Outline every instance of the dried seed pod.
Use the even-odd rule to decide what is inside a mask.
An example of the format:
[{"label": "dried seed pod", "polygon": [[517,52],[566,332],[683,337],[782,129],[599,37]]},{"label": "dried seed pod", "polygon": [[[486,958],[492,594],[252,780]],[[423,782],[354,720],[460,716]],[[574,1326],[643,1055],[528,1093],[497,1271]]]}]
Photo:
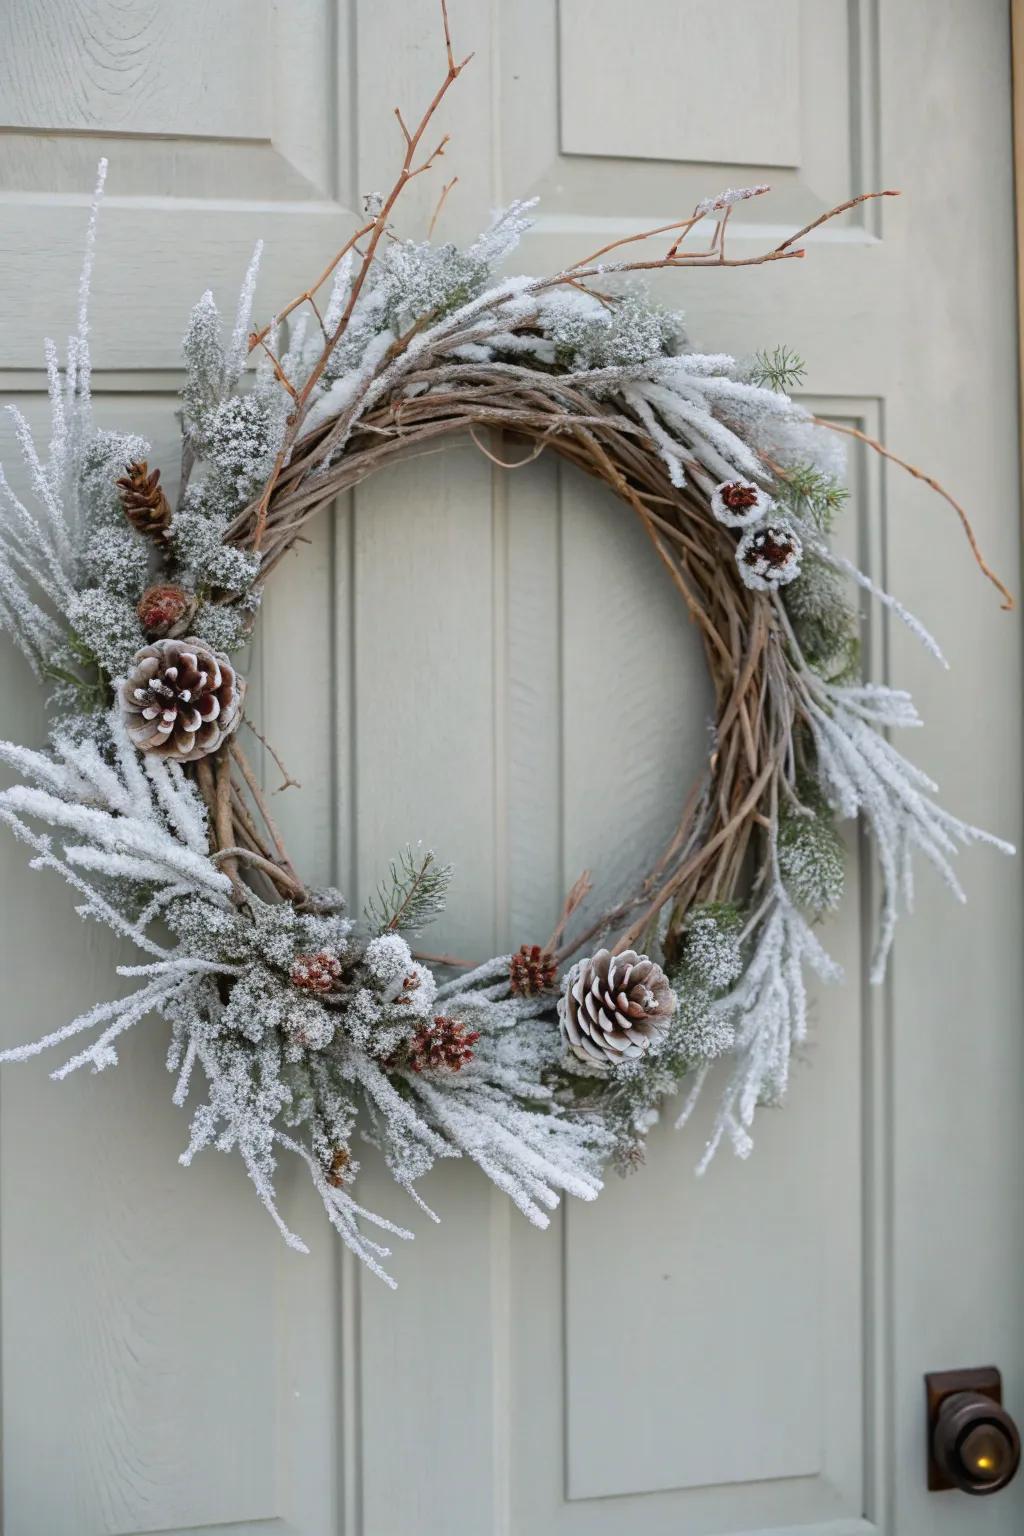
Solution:
[{"label": "dried seed pod", "polygon": [[195,596],[179,585],[172,583],[158,583],[147,588],[140,599],[137,608],[138,617],[148,635],[154,638],[164,638],[185,634],[195,615],[197,604]]}]

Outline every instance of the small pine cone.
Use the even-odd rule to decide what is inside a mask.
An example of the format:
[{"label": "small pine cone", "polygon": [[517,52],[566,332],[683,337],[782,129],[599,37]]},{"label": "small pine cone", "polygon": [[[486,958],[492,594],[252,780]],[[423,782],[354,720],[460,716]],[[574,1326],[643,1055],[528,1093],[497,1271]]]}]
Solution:
[{"label": "small pine cone", "polygon": [[763,489],[751,481],[738,478],[731,481],[725,481],[716,486],[711,496],[711,509],[716,519],[725,526],[736,529],[749,527],[769,516],[776,505]]},{"label": "small pine cone", "polygon": [[563,1039],[576,1056],[585,1061],[617,1066],[623,1061],[641,1056],[666,1035],[677,1005],[675,995],[660,965],[630,949],[614,956],[604,948],[591,957],[580,961],[568,973],[558,1007]]},{"label": "small pine cone", "polygon": [[316,994],[326,994],[335,990],[342,974],[342,965],[338,957],[326,951],[299,955],[295,957],[290,970],[290,982],[298,989]]},{"label": "small pine cone", "polygon": [[454,1019],[441,1015],[419,1028],[408,1048],[408,1065],[415,1073],[430,1070],[457,1072],[474,1057],[472,1047],[480,1039],[479,1032],[470,1030]]},{"label": "small pine cone", "polygon": [[793,581],[800,575],[802,547],[800,538],[786,521],[776,521],[750,529],[739,541],[736,551],[736,558],[742,580],[751,590],[770,591]]},{"label": "small pine cone", "polygon": [[159,467],[149,474],[146,460],[126,465],[126,475],[116,482],[126,517],[140,533],[162,540],[166,535],[172,521],[172,510],[161,485]]},{"label": "small pine cone", "polygon": [[240,724],[245,692],[244,679],[236,673],[227,657],[208,648],[197,639],[160,639],[139,651],[118,691],[119,704],[130,738],[139,750],[183,762],[195,761],[218,749]]},{"label": "small pine cone", "polygon": [[137,606],[138,616],[146,633],[153,638],[177,637],[186,633],[196,612],[197,602],[195,596],[174,583],[160,583],[149,587],[143,594]]},{"label": "small pine cone", "polygon": [[557,973],[557,964],[553,956],[537,945],[524,945],[511,957],[509,982],[512,993],[530,998],[555,987]]},{"label": "small pine cone", "polygon": [[326,1181],[331,1187],[340,1188],[346,1183],[350,1181],[351,1175],[352,1156],[350,1149],[346,1146],[341,1146],[334,1149],[325,1173]]}]

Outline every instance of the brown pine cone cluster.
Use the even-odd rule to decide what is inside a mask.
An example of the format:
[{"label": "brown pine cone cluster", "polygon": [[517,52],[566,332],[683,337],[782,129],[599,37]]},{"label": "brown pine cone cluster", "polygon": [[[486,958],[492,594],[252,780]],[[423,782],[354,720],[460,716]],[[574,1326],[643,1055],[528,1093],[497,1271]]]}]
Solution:
[{"label": "brown pine cone cluster", "polygon": [[629,949],[615,956],[604,948],[591,957],[578,962],[568,974],[558,1008],[564,1040],[576,1056],[585,1061],[614,1066],[640,1056],[665,1037],[676,1009],[676,999],[664,971],[652,960]]},{"label": "brown pine cone cluster", "polygon": [[195,761],[217,750],[240,724],[245,690],[244,680],[236,674],[228,658],[195,639],[164,639],[155,642],[137,652],[128,675],[119,686],[119,704],[130,738],[139,750],[183,762]]},{"label": "brown pine cone cluster", "polygon": [[531,997],[554,988],[557,975],[557,964],[553,956],[538,945],[524,945],[511,957],[509,981],[511,991],[516,995]]},{"label": "brown pine cone cluster", "polygon": [[291,984],[300,990],[316,994],[328,994],[335,990],[342,974],[342,965],[338,957],[326,951],[297,955],[293,961],[290,972]]},{"label": "brown pine cone cluster", "polygon": [[341,1188],[351,1179],[352,1159],[350,1149],[346,1146],[341,1146],[334,1149],[325,1173],[326,1181],[332,1188]]},{"label": "brown pine cone cluster", "polygon": [[116,482],[126,517],[141,534],[157,539],[164,539],[172,521],[172,510],[160,483],[160,469],[156,468],[150,474],[146,460],[127,464],[125,476]]},{"label": "brown pine cone cluster", "polygon": [[473,1047],[480,1038],[479,1032],[467,1029],[464,1025],[447,1016],[440,1015],[419,1028],[409,1045],[407,1064],[412,1071],[418,1073],[427,1070],[456,1072],[473,1059]]}]

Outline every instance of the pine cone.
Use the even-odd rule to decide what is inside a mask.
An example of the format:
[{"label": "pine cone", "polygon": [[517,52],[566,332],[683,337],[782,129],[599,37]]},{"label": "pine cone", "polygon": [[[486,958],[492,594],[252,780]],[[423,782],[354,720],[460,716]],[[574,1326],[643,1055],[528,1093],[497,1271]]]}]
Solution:
[{"label": "pine cone", "polygon": [[578,962],[568,974],[558,1008],[563,1038],[575,1055],[585,1061],[617,1066],[624,1060],[640,1057],[666,1034],[676,1009],[676,998],[660,965],[630,949],[614,956],[604,948],[591,957]]},{"label": "pine cone", "polygon": [[717,520],[726,526],[737,529],[750,527],[766,518],[773,510],[775,504],[763,489],[751,481],[741,478],[730,481],[725,481],[716,486],[711,497],[711,509]]},{"label": "pine cone", "polygon": [[788,522],[780,520],[756,526],[744,534],[737,545],[736,558],[742,580],[751,590],[770,591],[794,581],[801,573],[802,542]]},{"label": "pine cone", "polygon": [[464,1025],[449,1017],[441,1015],[420,1027],[410,1043],[408,1050],[408,1065],[413,1072],[419,1073],[425,1070],[458,1071],[473,1058],[472,1046],[480,1039],[478,1031],[468,1030]]},{"label": "pine cone", "polygon": [[292,985],[301,990],[317,994],[327,994],[335,990],[342,974],[342,965],[338,957],[327,951],[321,951],[316,953],[296,955],[289,972]]},{"label": "pine cone", "polygon": [[146,460],[126,465],[126,475],[116,482],[125,514],[134,527],[141,533],[162,540],[166,535],[172,519],[172,510],[160,483],[160,468],[149,474]]},{"label": "pine cone", "polygon": [[557,965],[555,959],[538,945],[524,945],[511,957],[509,983],[513,994],[530,997],[554,988],[557,974]]},{"label": "pine cone", "polygon": [[339,1146],[333,1150],[325,1172],[326,1181],[331,1187],[340,1188],[352,1180],[352,1158],[350,1149],[346,1146]]},{"label": "pine cone", "polygon": [[171,583],[160,583],[151,586],[144,592],[137,606],[137,614],[147,635],[156,638],[182,635],[186,633],[194,618],[197,606],[196,598],[179,585]]},{"label": "pine cone", "polygon": [[195,639],[166,639],[145,647],[136,654],[129,675],[119,685],[119,704],[131,739],[138,749],[180,761],[195,761],[214,751],[236,730],[240,722],[245,690],[244,678],[236,674],[228,658]]}]

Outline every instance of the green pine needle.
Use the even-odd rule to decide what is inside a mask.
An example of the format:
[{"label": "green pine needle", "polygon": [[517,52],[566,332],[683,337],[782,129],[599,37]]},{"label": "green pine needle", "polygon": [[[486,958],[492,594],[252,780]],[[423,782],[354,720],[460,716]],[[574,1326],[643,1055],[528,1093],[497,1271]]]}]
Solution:
[{"label": "green pine needle", "polygon": [[378,935],[387,932],[416,933],[444,910],[446,894],[453,875],[452,866],[438,863],[432,851],[423,852],[408,845],[389,866],[388,877],[378,885],[376,895],[369,900],[365,909],[366,920]]},{"label": "green pine needle", "polygon": [[835,478],[808,464],[799,464],[785,467],[778,472],[780,496],[796,518],[812,525],[821,533],[831,532],[837,517],[844,507],[849,497],[848,488]]},{"label": "green pine needle", "polygon": [[800,356],[784,345],[780,345],[769,351],[761,350],[756,353],[749,374],[751,382],[758,386],[785,393],[800,386],[806,376],[806,366]]}]

